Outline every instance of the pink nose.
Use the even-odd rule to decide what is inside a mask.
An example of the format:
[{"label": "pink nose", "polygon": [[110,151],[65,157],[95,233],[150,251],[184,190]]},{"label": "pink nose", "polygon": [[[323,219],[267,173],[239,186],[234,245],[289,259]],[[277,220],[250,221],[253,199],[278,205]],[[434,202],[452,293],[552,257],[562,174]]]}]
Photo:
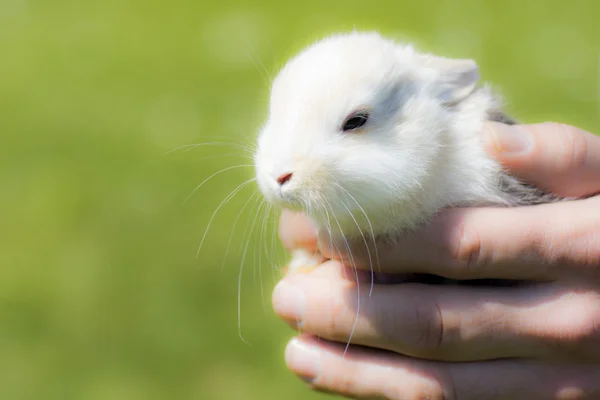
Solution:
[{"label": "pink nose", "polygon": [[293,174],[294,173],[285,173],[281,175],[275,180],[279,183],[280,186],[282,186],[286,183],[292,178]]}]

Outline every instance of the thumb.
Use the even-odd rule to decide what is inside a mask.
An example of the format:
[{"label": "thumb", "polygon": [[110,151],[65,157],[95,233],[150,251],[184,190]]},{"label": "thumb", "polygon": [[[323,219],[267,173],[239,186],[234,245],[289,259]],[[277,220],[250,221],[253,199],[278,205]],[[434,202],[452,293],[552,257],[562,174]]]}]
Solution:
[{"label": "thumb", "polygon": [[484,142],[487,152],[504,166],[514,175],[538,187],[564,197],[584,197],[600,192],[600,137],[572,126],[550,122],[530,125],[507,125],[489,121],[484,132]]}]

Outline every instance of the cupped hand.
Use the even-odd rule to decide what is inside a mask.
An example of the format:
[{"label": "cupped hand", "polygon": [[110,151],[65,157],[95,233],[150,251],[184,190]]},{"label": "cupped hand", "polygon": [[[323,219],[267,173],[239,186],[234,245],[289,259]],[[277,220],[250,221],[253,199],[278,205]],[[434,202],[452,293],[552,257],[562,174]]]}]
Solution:
[{"label": "cupped hand", "polygon": [[[600,398],[600,197],[593,197],[600,189],[600,138],[570,126],[549,123],[533,125],[512,126],[490,123],[482,136],[487,150],[514,174],[535,185],[566,197],[586,197],[581,200],[518,208],[477,208],[444,210],[424,228],[393,243],[380,243],[366,252],[363,242],[352,245],[354,266],[366,272],[356,276],[347,268],[349,257],[332,253],[326,241],[319,242],[309,220],[301,215],[285,212],[282,217],[281,237],[288,248],[304,247],[344,261],[330,260],[311,273],[286,277],[277,286],[273,297],[274,307],[279,316],[303,333],[289,343],[286,358],[290,369],[310,382],[314,388],[359,398],[450,398],[469,399]],[[389,284],[406,272],[433,274],[461,281],[496,278],[523,281],[518,285],[503,286],[429,285],[414,283]],[[369,268],[375,268],[380,282],[371,286]],[[376,251],[379,257],[376,267],[367,260]]]}]

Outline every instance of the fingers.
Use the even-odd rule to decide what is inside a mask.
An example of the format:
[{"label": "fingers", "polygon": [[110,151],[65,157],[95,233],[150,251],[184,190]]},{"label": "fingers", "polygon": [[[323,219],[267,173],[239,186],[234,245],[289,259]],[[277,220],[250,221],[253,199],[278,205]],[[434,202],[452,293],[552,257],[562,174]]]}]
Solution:
[{"label": "fingers", "polygon": [[325,264],[314,274],[293,276],[283,280],[277,287],[273,297],[274,309],[279,316],[299,329],[329,340],[378,348],[420,358],[450,361],[468,361],[503,358],[590,360],[600,360],[600,295],[594,291],[576,290],[547,284],[523,287],[498,288],[409,284],[391,285],[375,285],[372,290],[368,282],[356,283],[353,279],[342,276],[340,264],[332,261]]},{"label": "fingers", "polygon": [[583,197],[595,194],[600,192],[600,137],[594,135],[572,126],[555,123],[546,123],[527,125],[515,125],[511,126],[493,122],[489,122],[484,138],[485,147],[493,157],[504,165],[515,175],[532,184],[564,197]]},{"label": "fingers", "polygon": [[[413,233],[403,235],[392,241],[378,242],[375,249],[367,251],[363,242],[353,244],[352,259],[357,267],[385,272],[409,272],[434,274],[454,279],[481,279],[488,278],[547,281],[575,275],[597,278],[600,273],[600,197],[594,197],[585,200],[548,204],[533,207],[450,209],[440,212],[428,225]],[[321,245],[323,254],[329,258],[340,258],[337,252],[331,249],[326,240]],[[369,254],[378,253],[379,265],[369,265]],[[350,257],[342,254],[341,258],[348,262]]]},{"label": "fingers", "polygon": [[291,370],[310,384],[314,389],[359,399],[375,399],[396,400],[424,398],[452,400],[507,399],[519,400],[540,399],[571,399],[598,398],[600,394],[600,370],[594,365],[541,364],[517,360],[503,360],[469,363],[442,363],[418,360],[372,349],[351,347],[344,355],[344,346],[305,336],[292,339],[286,349],[286,363]]},{"label": "fingers", "polygon": [[[351,244],[354,264],[360,268],[392,273],[400,272],[425,273],[440,275],[454,279],[484,279],[488,278],[549,281],[576,273],[597,277],[600,272],[600,196],[583,200],[519,208],[488,208],[450,209],[442,211],[428,225],[413,233],[404,235],[393,241],[379,241],[376,248],[366,249],[363,240]],[[317,245],[317,236],[309,219],[302,214],[285,211],[282,215],[280,229],[282,239],[287,248],[305,248],[313,250],[319,246],[327,258],[343,258],[348,264],[351,258],[346,254],[338,254],[337,249],[344,249],[345,245],[332,243],[326,238]],[[369,263],[375,253],[378,261],[377,266]]]}]

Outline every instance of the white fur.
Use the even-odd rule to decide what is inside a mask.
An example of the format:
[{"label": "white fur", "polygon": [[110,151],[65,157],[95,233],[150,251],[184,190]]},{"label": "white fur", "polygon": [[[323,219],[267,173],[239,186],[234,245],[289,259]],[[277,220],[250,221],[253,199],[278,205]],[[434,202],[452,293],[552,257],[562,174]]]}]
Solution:
[{"label": "white fur", "polygon": [[[503,169],[483,151],[479,133],[490,111],[497,110],[496,100],[487,88],[476,88],[479,75],[474,61],[445,59],[416,52],[412,47],[388,40],[376,33],[353,33],[331,36],[309,47],[287,63],[273,82],[268,120],[259,135],[259,148],[255,156],[256,172],[259,185],[266,198],[276,206],[305,211],[318,227],[333,234],[354,237],[369,233],[372,226],[375,235],[390,235],[423,222],[443,207],[472,204],[511,205],[515,201],[499,187]],[[364,109],[370,112],[368,123],[356,132],[343,132],[340,127],[351,112]],[[275,178],[290,171],[293,179],[280,187]]]}]

